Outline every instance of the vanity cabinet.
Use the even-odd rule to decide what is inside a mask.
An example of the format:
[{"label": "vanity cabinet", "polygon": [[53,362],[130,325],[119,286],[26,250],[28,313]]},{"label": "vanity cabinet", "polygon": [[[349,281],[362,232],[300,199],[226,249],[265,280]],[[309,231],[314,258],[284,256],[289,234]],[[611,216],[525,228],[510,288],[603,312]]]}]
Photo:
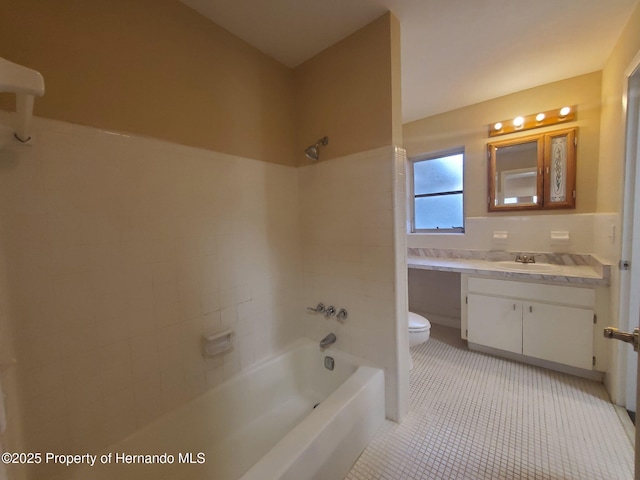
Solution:
[{"label": "vanity cabinet", "polygon": [[593,329],[595,298],[595,289],[473,277],[469,277],[466,300],[467,326],[467,339],[469,343],[582,369],[592,369],[593,355]]},{"label": "vanity cabinet", "polygon": [[468,307],[468,315],[467,338],[469,342],[515,353],[522,354],[522,342],[523,326],[522,317],[523,307],[521,301],[493,296],[469,293],[467,297]]}]

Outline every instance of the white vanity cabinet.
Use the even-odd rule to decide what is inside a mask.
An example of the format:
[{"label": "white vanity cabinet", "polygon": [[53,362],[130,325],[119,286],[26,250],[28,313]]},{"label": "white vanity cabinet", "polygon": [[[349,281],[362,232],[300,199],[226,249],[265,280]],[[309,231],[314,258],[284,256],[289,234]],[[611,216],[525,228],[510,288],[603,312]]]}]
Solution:
[{"label": "white vanity cabinet", "polygon": [[476,277],[469,276],[466,295],[467,339],[468,343],[578,368],[591,370],[593,363],[593,330],[595,299],[595,290],[591,288],[573,287]]},{"label": "white vanity cabinet", "polygon": [[522,339],[523,329],[522,314],[523,310],[521,301],[493,296],[469,293],[468,298],[468,315],[467,338],[469,342],[515,353],[522,354]]}]

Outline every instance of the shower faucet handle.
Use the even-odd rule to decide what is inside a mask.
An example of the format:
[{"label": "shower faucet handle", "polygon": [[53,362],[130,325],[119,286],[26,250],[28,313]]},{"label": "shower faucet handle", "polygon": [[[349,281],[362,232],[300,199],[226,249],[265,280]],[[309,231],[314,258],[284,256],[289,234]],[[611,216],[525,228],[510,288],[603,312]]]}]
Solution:
[{"label": "shower faucet handle", "polygon": [[311,307],[307,307],[307,311],[313,312],[316,313],[325,313],[325,307],[323,303],[318,303],[318,304],[315,308]]},{"label": "shower faucet handle", "polygon": [[348,315],[348,313],[346,309],[341,307],[337,314],[337,319],[341,321],[345,321],[347,319]]},{"label": "shower faucet handle", "polygon": [[326,308],[324,312],[325,317],[329,318],[330,317],[336,314],[336,310],[334,306],[330,306]]}]

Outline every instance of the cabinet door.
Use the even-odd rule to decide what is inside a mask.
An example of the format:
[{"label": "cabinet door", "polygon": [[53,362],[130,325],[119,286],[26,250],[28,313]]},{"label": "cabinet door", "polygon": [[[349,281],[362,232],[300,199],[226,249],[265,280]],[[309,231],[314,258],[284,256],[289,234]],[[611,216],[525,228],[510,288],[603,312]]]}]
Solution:
[{"label": "cabinet door", "polygon": [[501,298],[472,294],[468,294],[468,342],[516,353],[522,353],[522,302]]},{"label": "cabinet door", "polygon": [[592,369],[593,345],[593,311],[588,309],[553,305],[531,302],[524,302],[523,327],[523,354],[584,369]]}]

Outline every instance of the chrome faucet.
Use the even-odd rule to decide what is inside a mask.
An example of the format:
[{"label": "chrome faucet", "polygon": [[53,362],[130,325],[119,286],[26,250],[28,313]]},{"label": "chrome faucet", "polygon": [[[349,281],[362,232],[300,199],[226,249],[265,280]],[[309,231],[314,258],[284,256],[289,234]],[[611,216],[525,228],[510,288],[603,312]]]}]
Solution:
[{"label": "chrome faucet", "polygon": [[328,318],[336,314],[336,310],[334,306],[329,306],[324,310],[324,314],[326,318]]},{"label": "chrome faucet", "polygon": [[315,308],[313,307],[307,307],[307,311],[311,312],[320,313],[324,313],[325,311],[325,307],[323,303],[318,303],[318,304]]},{"label": "chrome faucet", "polygon": [[524,264],[531,263],[535,263],[535,256],[533,255],[527,255],[523,254],[523,255],[518,254],[517,256],[516,254],[515,262],[523,263]]},{"label": "chrome faucet", "polygon": [[323,349],[336,342],[338,340],[337,339],[335,335],[336,334],[330,333],[321,340],[319,346]]}]

